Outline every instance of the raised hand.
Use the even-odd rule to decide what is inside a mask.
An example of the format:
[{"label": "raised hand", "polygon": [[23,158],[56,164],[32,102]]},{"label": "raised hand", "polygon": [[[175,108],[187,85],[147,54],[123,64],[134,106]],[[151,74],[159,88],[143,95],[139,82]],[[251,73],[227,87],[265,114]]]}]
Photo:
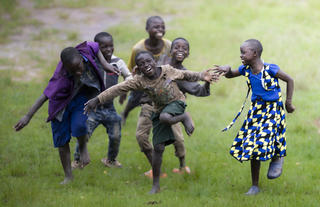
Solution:
[{"label": "raised hand", "polygon": [[210,69],[209,69],[203,72],[204,78],[204,80],[211,83],[212,82],[217,82],[219,79],[219,74],[214,71],[214,68]]},{"label": "raised hand", "polygon": [[214,71],[220,75],[221,75],[225,76],[231,69],[231,67],[227,65],[224,66],[214,65],[215,67],[213,68],[213,72]]}]

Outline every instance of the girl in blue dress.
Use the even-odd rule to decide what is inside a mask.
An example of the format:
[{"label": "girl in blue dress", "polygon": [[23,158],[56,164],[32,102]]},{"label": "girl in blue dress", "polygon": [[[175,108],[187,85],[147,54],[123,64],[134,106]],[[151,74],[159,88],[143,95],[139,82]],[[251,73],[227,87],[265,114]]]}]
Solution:
[{"label": "girl in blue dress", "polygon": [[[292,78],[281,70],[277,65],[262,62],[261,55],[263,48],[260,42],[255,39],[250,39],[243,42],[240,48],[242,64],[237,70],[231,70],[231,66],[216,66],[215,71],[227,78],[233,78],[242,75],[247,78],[248,89],[247,96],[252,89],[251,105],[246,118],[231,147],[230,154],[236,159],[241,162],[250,160],[251,164],[251,171],[252,185],[246,195],[256,195],[260,190],[258,186],[260,166],[260,161],[271,160],[267,176],[270,180],[278,177],[282,174],[283,157],[286,156],[286,140],[285,135],[286,129],[285,116],[280,87],[278,79],[284,80],[287,84],[286,98],[285,107],[288,113],[292,113],[296,109],[292,104],[292,98],[294,86],[294,82]],[[233,121],[223,131],[228,130],[234,123],[242,111],[245,103]]]}]

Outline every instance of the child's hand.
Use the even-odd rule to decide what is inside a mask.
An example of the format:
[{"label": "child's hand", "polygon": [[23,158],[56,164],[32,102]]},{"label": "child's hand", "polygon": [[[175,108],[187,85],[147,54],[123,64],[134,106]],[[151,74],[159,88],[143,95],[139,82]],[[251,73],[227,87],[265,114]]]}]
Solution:
[{"label": "child's hand", "polygon": [[214,65],[215,67],[213,68],[213,72],[214,71],[220,75],[221,75],[225,76],[230,70],[231,72],[231,67],[227,65],[224,66]]},{"label": "child's hand", "polygon": [[120,95],[119,99],[119,103],[122,105],[126,99],[127,95],[128,94],[124,94]]},{"label": "child's hand", "polygon": [[22,117],[19,121],[14,127],[15,131],[18,131],[25,127],[29,122],[31,118],[32,117],[30,117],[26,115]]},{"label": "child's hand", "polygon": [[140,73],[140,72],[137,66],[134,66],[132,70],[132,74],[133,76]]},{"label": "child's hand", "polygon": [[207,82],[217,82],[219,79],[219,74],[218,74],[215,72],[210,72],[214,70],[215,69],[209,69],[203,72],[203,77],[204,75],[203,80],[205,80]]},{"label": "child's hand", "polygon": [[291,100],[286,100],[285,107],[288,113],[291,113],[295,111],[295,107],[292,105]]},{"label": "child's hand", "polygon": [[84,114],[88,114],[90,112],[94,110],[94,112],[96,108],[100,102],[98,98],[99,97],[95,97],[95,98],[89,100],[89,101],[84,104],[85,105],[84,110]]},{"label": "child's hand", "polygon": [[112,69],[113,67],[113,71],[112,72],[118,75],[119,77],[121,73],[121,72],[117,67],[113,66]]}]

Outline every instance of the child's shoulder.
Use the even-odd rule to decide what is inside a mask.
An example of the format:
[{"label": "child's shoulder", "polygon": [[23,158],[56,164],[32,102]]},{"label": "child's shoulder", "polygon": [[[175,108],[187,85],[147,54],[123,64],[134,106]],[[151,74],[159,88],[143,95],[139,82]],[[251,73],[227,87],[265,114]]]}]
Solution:
[{"label": "child's shoulder", "polygon": [[277,73],[280,69],[280,67],[276,64],[268,63],[264,63],[265,67],[267,72],[274,76],[274,75],[278,74]]},{"label": "child's shoulder", "polygon": [[165,44],[166,45],[171,47],[172,42],[169,40],[165,38],[162,39]]},{"label": "child's shoulder", "polygon": [[169,64],[167,64],[159,66],[161,67],[163,71],[168,71],[177,70],[174,68]]},{"label": "child's shoulder", "polygon": [[112,63],[117,63],[115,62],[124,61],[122,59],[114,55],[112,55],[111,60]]},{"label": "child's shoulder", "polygon": [[265,61],[264,65],[268,67],[270,68],[268,69],[281,68],[276,64],[270,63],[266,63]]},{"label": "child's shoulder", "polygon": [[245,75],[247,74],[245,73],[250,74],[250,66],[248,65],[243,65],[243,64],[239,66],[238,69],[241,75]]},{"label": "child's shoulder", "polygon": [[142,39],[140,40],[133,46],[132,50],[146,50],[145,47],[145,40],[147,39]]}]

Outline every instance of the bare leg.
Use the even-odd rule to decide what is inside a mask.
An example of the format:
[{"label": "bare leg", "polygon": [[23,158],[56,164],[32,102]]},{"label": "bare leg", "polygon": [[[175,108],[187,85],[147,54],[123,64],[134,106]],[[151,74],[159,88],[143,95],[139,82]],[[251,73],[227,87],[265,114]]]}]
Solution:
[{"label": "bare leg", "polygon": [[258,191],[260,191],[258,186],[259,180],[260,164],[261,164],[260,161],[255,160],[251,160],[251,171],[252,185],[248,192],[247,191],[246,195],[254,195],[258,193],[260,192]]},{"label": "bare leg", "polygon": [[70,151],[69,143],[66,144],[58,149],[59,151],[60,160],[64,170],[65,176],[64,180],[59,184],[66,184],[72,181],[73,177],[71,168],[71,164]]},{"label": "bare leg", "polygon": [[149,194],[154,194],[159,192],[160,190],[160,182],[159,184],[160,178],[160,174],[162,161],[162,157],[165,147],[165,145],[163,144],[158,144],[155,146],[154,147],[152,159],[153,180],[153,185],[151,191],[150,190]]},{"label": "bare leg", "polygon": [[185,157],[183,156],[184,157],[179,157],[180,169],[184,168],[186,166],[185,163]]},{"label": "bare leg", "polygon": [[171,125],[175,124],[179,122],[182,122],[183,126],[184,125],[186,133],[190,136],[193,133],[194,129],[194,124],[190,115],[188,112],[186,112],[180,115],[174,116],[170,115],[172,114],[166,113],[161,113],[159,118],[160,122],[167,123]]},{"label": "bare leg", "polygon": [[80,155],[81,168],[82,168],[89,164],[90,163],[90,159],[89,154],[87,149],[87,145],[88,135],[83,135],[85,136],[77,137],[79,145]]}]

